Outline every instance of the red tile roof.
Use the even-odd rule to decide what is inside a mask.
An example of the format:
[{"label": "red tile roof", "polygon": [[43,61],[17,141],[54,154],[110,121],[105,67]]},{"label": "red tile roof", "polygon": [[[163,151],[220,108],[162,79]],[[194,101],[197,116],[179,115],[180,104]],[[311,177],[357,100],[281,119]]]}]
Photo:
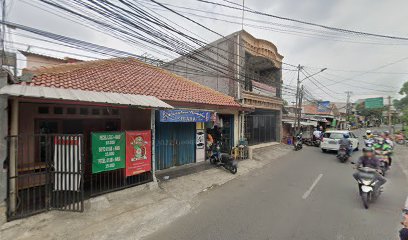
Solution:
[{"label": "red tile roof", "polygon": [[51,66],[28,70],[34,75],[31,82],[25,83],[30,85],[96,91],[146,95],[154,96],[162,100],[203,104],[220,106],[235,107],[241,106],[231,97],[162,69],[142,62],[133,58],[114,58],[116,59],[100,60]]}]

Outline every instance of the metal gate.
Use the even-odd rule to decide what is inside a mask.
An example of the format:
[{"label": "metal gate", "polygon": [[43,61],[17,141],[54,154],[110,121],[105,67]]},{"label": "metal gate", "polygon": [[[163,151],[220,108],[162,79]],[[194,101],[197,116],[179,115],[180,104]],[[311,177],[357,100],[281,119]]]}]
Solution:
[{"label": "metal gate", "polygon": [[156,146],[155,150],[156,160],[156,169],[159,170],[195,162],[195,140],[196,124],[188,122],[186,123],[168,123],[156,122]]},{"label": "metal gate", "polygon": [[84,175],[83,134],[36,134],[34,135],[21,135],[8,137],[9,160],[7,190],[7,214],[8,220],[18,219],[38,213],[54,209],[58,210],[80,212],[84,211],[84,188],[83,183]]},{"label": "metal gate", "polygon": [[276,128],[276,124],[281,124],[277,120],[277,114],[259,114],[255,113],[255,114],[246,115],[245,120],[245,135],[248,141],[249,145],[253,145],[268,142],[274,141],[278,140]]}]

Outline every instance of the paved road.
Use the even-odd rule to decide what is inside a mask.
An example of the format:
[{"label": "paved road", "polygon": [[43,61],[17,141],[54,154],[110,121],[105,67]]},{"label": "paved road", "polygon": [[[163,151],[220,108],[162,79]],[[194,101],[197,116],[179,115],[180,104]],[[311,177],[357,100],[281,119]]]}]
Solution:
[{"label": "paved road", "polygon": [[[352,177],[353,170],[351,164],[342,164],[337,161],[334,154],[323,154],[318,148],[306,147],[301,151],[292,153],[258,171],[232,181],[214,190],[203,193],[194,210],[190,213],[150,236],[148,239],[175,239],[179,240],[224,239],[233,239],[314,240],[379,240],[398,239],[397,234],[401,217],[401,208],[405,202],[407,187],[407,182],[404,174],[395,163],[388,175],[388,181],[383,194],[367,211],[363,208],[355,181]],[[353,153],[355,158],[360,153]]]}]

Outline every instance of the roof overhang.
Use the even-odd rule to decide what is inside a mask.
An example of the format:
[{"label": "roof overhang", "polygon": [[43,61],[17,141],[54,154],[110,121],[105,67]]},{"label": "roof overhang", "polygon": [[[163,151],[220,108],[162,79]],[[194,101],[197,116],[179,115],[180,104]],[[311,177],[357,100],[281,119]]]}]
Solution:
[{"label": "roof overhang", "polygon": [[106,92],[87,91],[83,90],[59,88],[55,88],[39,86],[33,86],[12,84],[14,85],[7,85],[0,89],[0,95],[15,97],[19,97],[39,99],[59,100],[92,103],[127,106],[132,106],[144,108],[173,109],[173,107],[153,96],[138,95]]}]

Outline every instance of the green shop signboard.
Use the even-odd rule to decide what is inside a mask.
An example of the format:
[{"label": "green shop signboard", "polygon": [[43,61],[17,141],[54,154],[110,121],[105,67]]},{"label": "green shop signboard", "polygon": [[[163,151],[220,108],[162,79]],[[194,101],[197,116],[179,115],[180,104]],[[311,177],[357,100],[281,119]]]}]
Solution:
[{"label": "green shop signboard", "polygon": [[97,133],[92,133],[92,173],[96,173],[118,169],[125,168],[125,145],[126,141],[124,133],[116,132],[101,132]]},{"label": "green shop signboard", "polygon": [[368,109],[375,109],[382,108],[384,107],[383,98],[381,97],[377,98],[371,98],[365,99],[364,104],[365,104],[365,108]]}]

